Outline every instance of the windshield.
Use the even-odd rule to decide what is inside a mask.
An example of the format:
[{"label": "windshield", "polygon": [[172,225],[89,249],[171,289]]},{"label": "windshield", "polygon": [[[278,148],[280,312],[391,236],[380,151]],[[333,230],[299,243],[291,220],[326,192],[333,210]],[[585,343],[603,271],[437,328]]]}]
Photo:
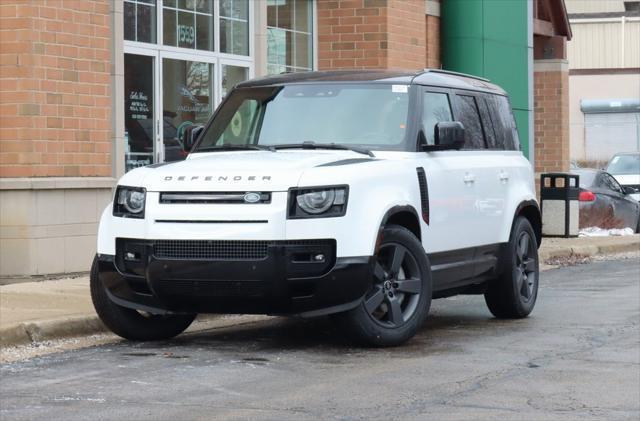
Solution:
[{"label": "windshield", "polygon": [[635,155],[618,155],[613,157],[608,166],[606,171],[614,175],[626,175],[633,174],[640,175],[640,154]]},{"label": "windshield", "polygon": [[287,145],[311,142],[318,144],[338,144],[386,150],[404,150],[409,102],[408,85],[368,84],[305,84],[273,87],[243,88],[234,90],[218,111],[212,123],[204,134],[195,152],[210,150],[217,147],[237,145]]}]

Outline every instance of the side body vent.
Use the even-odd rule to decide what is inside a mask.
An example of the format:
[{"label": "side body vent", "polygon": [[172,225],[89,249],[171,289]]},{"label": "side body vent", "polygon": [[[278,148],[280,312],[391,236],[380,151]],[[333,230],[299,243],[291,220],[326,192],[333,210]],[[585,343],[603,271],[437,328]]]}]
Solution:
[{"label": "side body vent", "polygon": [[425,223],[429,225],[429,199],[428,188],[425,171],[422,167],[416,168],[419,185],[421,200],[421,205],[422,217]]}]

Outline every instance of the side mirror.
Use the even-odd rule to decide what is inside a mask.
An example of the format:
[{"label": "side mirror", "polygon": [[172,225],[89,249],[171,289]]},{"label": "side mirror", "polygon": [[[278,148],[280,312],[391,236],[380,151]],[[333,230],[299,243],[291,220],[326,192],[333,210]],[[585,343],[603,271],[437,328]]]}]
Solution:
[{"label": "side mirror", "polygon": [[188,127],[184,130],[182,135],[181,142],[185,151],[187,152],[191,151],[199,136],[202,132],[205,126],[197,125],[193,125]]},{"label": "side mirror", "polygon": [[629,186],[621,186],[623,191],[625,195],[635,194],[639,192],[640,191],[636,188]]},{"label": "side mirror", "polygon": [[427,145],[423,146],[423,150],[428,151],[455,150],[461,149],[464,144],[465,129],[462,123],[457,121],[453,121],[451,122],[440,122],[435,125],[434,130],[434,145]]}]

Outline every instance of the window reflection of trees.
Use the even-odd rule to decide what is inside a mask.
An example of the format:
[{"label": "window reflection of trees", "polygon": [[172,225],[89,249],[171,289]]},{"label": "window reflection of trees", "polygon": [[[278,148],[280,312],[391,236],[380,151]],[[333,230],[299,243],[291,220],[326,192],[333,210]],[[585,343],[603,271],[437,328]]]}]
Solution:
[{"label": "window reflection of trees", "polygon": [[193,95],[210,97],[210,84],[211,82],[209,68],[210,64],[201,62],[187,62],[186,85],[188,89]]}]

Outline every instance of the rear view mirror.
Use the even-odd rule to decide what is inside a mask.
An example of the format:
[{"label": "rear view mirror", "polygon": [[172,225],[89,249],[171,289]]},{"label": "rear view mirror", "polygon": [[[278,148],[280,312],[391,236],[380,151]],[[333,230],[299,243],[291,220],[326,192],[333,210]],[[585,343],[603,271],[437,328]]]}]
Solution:
[{"label": "rear view mirror", "polygon": [[435,125],[434,130],[434,145],[424,145],[423,150],[427,151],[456,150],[460,149],[464,144],[465,130],[463,124],[457,121],[450,122],[440,122]]},{"label": "rear view mirror", "polygon": [[192,149],[202,131],[203,131],[204,127],[199,125],[193,125],[184,129],[181,140],[184,150],[188,152]]},{"label": "rear view mirror", "polygon": [[621,186],[625,195],[628,195],[638,193],[640,192],[638,189],[631,186]]}]

